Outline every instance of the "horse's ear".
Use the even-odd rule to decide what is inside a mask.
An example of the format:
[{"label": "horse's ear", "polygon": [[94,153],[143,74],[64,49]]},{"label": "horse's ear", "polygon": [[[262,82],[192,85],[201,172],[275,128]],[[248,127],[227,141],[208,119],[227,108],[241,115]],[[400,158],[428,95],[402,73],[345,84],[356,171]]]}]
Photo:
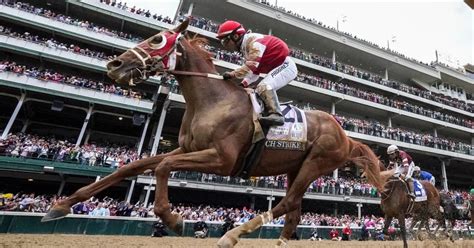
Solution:
[{"label": "horse's ear", "polygon": [[183,33],[187,28],[189,24],[189,18],[186,18],[181,24],[174,29],[173,30],[174,32],[179,33]]}]

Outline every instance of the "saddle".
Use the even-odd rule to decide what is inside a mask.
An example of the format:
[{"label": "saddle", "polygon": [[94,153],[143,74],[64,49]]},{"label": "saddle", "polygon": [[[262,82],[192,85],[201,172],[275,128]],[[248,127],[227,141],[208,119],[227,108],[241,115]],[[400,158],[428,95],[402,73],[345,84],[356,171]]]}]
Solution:
[{"label": "saddle", "polygon": [[282,126],[265,126],[260,123],[258,117],[264,111],[263,106],[263,102],[256,93],[247,91],[254,110],[253,114],[254,132],[251,146],[245,157],[242,167],[235,175],[244,179],[248,179],[253,166],[259,162],[263,151],[265,148],[270,149],[305,151],[307,139],[307,128],[305,112],[289,104],[292,102],[286,102],[279,105],[285,118],[285,124]]}]

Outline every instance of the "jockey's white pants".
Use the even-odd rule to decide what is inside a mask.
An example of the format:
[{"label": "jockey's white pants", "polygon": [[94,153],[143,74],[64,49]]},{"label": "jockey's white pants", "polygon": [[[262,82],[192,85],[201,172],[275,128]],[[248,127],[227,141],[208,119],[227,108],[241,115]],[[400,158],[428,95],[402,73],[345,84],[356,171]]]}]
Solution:
[{"label": "jockey's white pants", "polygon": [[[278,66],[268,73],[265,77],[258,85],[265,85],[265,90],[270,90],[274,89],[275,91],[283,87],[296,78],[298,70],[294,61],[288,56],[282,64]],[[257,86],[257,92],[259,92],[259,88],[262,88]]]},{"label": "jockey's white pants", "polygon": [[394,175],[398,176],[402,174],[405,174],[405,177],[408,178],[412,178],[413,173],[415,165],[414,166],[414,162],[411,162],[408,167],[401,166],[397,164],[396,167]]}]

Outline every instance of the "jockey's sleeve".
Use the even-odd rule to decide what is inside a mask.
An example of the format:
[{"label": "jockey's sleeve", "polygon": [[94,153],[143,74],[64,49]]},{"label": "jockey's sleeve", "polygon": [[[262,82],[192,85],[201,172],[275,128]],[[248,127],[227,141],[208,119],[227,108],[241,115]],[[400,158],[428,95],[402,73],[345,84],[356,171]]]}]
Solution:
[{"label": "jockey's sleeve", "polygon": [[259,65],[259,63],[265,51],[266,47],[266,46],[259,42],[257,38],[256,37],[252,37],[248,39],[246,44],[244,44],[246,48],[245,50],[248,51],[244,54],[245,58],[245,62],[244,65],[239,68],[235,69],[234,72],[237,78],[243,78],[252,72],[252,73],[255,72]]}]

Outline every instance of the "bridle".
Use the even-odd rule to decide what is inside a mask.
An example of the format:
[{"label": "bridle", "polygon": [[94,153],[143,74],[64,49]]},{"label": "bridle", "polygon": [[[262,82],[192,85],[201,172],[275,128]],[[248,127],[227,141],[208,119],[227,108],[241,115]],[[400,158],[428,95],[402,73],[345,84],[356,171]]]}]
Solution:
[{"label": "bridle", "polygon": [[[129,83],[130,86],[135,86],[133,74],[135,70],[137,73],[138,71],[140,80],[147,80],[152,73],[155,73],[159,70],[161,70],[161,74],[168,74],[188,76],[196,76],[212,78],[217,79],[224,79],[221,75],[216,74],[174,70],[176,63],[176,56],[182,56],[183,54],[177,51],[178,45],[185,52],[185,47],[181,43],[184,36],[179,32],[176,36],[174,44],[165,52],[163,54],[153,55],[141,46],[142,43],[134,47],[127,50],[134,54],[136,58],[142,62],[142,67],[137,67],[132,70]],[[147,48],[160,49],[166,45],[167,39],[163,34],[163,42],[160,43],[157,48],[154,48],[147,44]],[[174,35],[177,33],[172,31],[167,31]],[[166,60],[166,63],[163,61]]]}]

